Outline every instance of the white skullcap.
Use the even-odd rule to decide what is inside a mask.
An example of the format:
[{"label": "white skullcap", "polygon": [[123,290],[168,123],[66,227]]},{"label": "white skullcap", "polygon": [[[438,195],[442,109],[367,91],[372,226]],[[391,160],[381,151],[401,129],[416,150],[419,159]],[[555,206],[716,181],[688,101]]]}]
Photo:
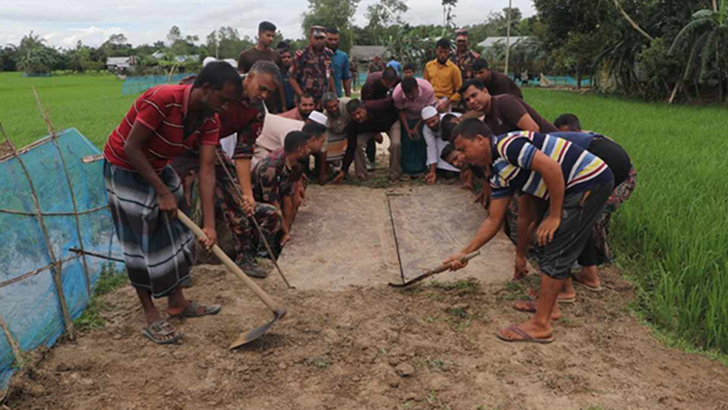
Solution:
[{"label": "white skullcap", "polygon": [[326,115],[318,111],[312,111],[309,116],[308,119],[325,126],[327,125],[327,121],[328,119]]},{"label": "white skullcap", "polygon": [[434,116],[438,115],[438,114],[437,110],[433,107],[431,106],[427,106],[422,109],[421,114],[423,120],[427,120],[434,117]]},{"label": "white skullcap", "polygon": [[214,62],[219,61],[214,57],[209,56],[204,59],[202,64],[203,66],[203,67],[212,62]]}]

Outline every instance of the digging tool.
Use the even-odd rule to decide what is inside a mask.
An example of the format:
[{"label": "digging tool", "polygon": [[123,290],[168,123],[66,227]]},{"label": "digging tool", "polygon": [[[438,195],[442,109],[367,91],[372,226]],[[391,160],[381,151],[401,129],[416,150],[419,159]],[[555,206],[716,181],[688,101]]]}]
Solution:
[{"label": "digging tool", "polygon": [[[234,349],[251,342],[263,335],[266,331],[270,329],[275,322],[286,315],[287,311],[285,307],[280,307],[251,279],[231,260],[219,246],[214,245],[211,250],[229,270],[233,273],[269,308],[273,311],[274,317],[271,321],[264,325],[253,329],[237,338],[229,347],[229,349]],[[181,222],[199,238],[206,238],[205,232],[182,212],[178,212],[177,216]]]},{"label": "digging tool", "polygon": [[[292,288],[278,264],[277,265],[276,256],[273,252],[260,226],[254,216],[252,216],[248,219],[251,219],[260,237],[264,244],[272,262],[286,285],[290,290]],[[216,155],[221,166],[225,171],[228,177],[231,181],[235,181],[235,180],[228,169],[225,165],[225,163],[221,157],[219,151],[216,150]],[[241,201],[245,202],[245,199],[239,185],[233,182]]]},{"label": "digging tool", "polygon": [[[421,281],[429,277],[445,271],[450,268],[450,264],[443,264],[438,267],[427,272],[411,280],[401,284],[395,283],[389,283],[389,286],[397,288],[404,288]],[[475,257],[480,255],[480,251],[476,251],[465,256],[460,259],[461,262],[469,261]]]}]

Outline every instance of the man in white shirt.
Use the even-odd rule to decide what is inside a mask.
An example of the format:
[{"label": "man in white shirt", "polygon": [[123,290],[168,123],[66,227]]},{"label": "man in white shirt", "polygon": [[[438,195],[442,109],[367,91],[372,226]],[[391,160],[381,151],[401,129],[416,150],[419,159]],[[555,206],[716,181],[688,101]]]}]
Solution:
[{"label": "man in white shirt", "polygon": [[444,177],[454,177],[461,171],[440,158],[443,148],[449,143],[441,138],[441,119],[448,115],[453,115],[458,116],[461,114],[455,113],[446,113],[440,114],[433,106],[427,106],[422,109],[422,119],[426,122],[423,130],[423,134],[427,147],[427,159],[426,164],[429,169],[428,173],[425,178],[426,183],[429,185],[435,184],[438,173]]}]

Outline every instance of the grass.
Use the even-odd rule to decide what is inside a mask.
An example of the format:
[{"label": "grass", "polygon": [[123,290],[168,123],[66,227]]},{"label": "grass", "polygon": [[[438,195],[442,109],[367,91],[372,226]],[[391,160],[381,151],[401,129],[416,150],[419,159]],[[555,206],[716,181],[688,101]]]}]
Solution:
[{"label": "grass", "polygon": [[108,310],[109,306],[102,300],[102,296],[129,282],[128,281],[127,275],[114,269],[113,264],[104,264],[93,295],[89,301],[86,309],[79,318],[74,321],[74,327],[81,332],[89,330],[103,328],[106,322],[101,315],[101,313]]},{"label": "grass", "polygon": [[637,190],[617,214],[612,227],[612,246],[617,250],[620,262],[637,286],[639,308],[648,320],[667,333],[696,346],[728,353],[728,227],[728,155],[728,144],[723,127],[726,109],[722,107],[693,107],[652,104],[588,94],[584,95],[563,91],[554,92],[526,89],[524,97],[548,119],[552,120],[561,113],[570,112],[579,115],[583,127],[611,136],[628,151],[638,171]]},{"label": "grass", "polygon": [[[639,174],[636,192],[616,215],[612,228],[612,245],[618,253],[620,262],[638,288],[638,308],[647,320],[667,334],[698,347],[728,353],[728,211],[728,155],[728,142],[723,128],[725,107],[690,107],[633,101],[596,95],[528,88],[524,90],[525,99],[550,121],[563,112],[572,112],[580,117],[584,128],[609,135],[622,144],[632,157]],[[0,73],[0,120],[16,146],[24,146],[48,133],[36,107],[31,86],[35,86],[57,129],[76,127],[100,148],[129,108],[136,96],[121,96],[121,82],[111,75],[69,75],[46,78],[22,78],[19,73]],[[380,188],[390,185],[382,177],[362,185]],[[477,291],[477,286],[449,289],[449,285],[441,289],[467,293]]]}]

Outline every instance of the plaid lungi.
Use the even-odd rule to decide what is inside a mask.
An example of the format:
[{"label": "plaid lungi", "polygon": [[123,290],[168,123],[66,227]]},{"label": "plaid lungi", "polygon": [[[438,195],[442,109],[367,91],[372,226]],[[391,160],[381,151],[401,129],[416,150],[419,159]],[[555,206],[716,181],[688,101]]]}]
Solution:
[{"label": "plaid lungi", "polygon": [[[108,199],[117,236],[124,255],[127,272],[133,287],[148,289],[155,298],[167,296],[175,290],[178,285],[188,285],[190,280],[190,269],[195,260],[195,243],[193,235],[179,220],[159,210],[156,191],[137,173],[104,162],[104,175]],[[182,213],[185,207],[182,184],[180,179],[171,167],[167,165],[159,176],[175,197]]]}]

